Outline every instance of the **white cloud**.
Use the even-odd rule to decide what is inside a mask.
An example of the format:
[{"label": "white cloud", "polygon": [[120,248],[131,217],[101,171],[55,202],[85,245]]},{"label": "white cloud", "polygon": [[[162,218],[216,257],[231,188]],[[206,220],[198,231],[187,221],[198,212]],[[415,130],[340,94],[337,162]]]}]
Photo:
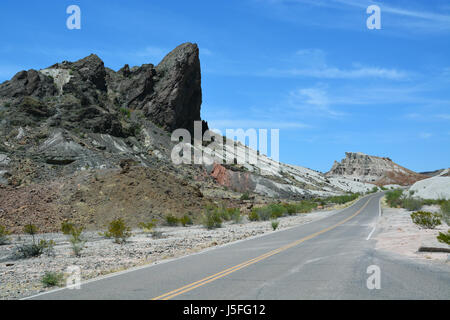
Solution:
[{"label": "white cloud", "polygon": [[348,69],[328,65],[326,57],[327,55],[325,51],[315,48],[298,49],[289,59],[283,60],[294,66],[285,68],[273,67],[258,75],[264,76],[283,77],[309,77],[323,79],[350,79],[373,78],[377,78],[393,80],[400,80],[409,78],[413,75],[409,72],[403,71],[392,68],[386,68],[374,66],[369,67],[360,64],[354,63],[352,68]]},{"label": "white cloud", "polygon": [[169,51],[163,48],[150,46],[147,46],[147,47],[141,50],[135,52],[134,55],[138,57],[161,60]]},{"label": "white cloud", "polygon": [[[374,4],[380,6],[382,15],[388,15],[395,16],[397,19],[389,19],[389,23],[404,30],[406,29],[411,32],[418,31],[437,32],[450,31],[450,15],[441,13],[442,8],[435,6],[435,11],[431,11],[432,6],[426,1],[428,7],[424,7],[423,2],[408,1],[408,8],[401,8],[392,6],[385,1],[367,1],[345,0],[262,0],[270,5],[279,7],[285,5],[288,10],[292,11],[292,4],[297,4],[307,6],[313,7],[330,8],[336,10],[343,10],[356,9],[365,10],[369,5]],[[332,26],[336,27],[336,23]]]},{"label": "white cloud", "polygon": [[201,55],[204,55],[209,56],[213,54],[212,51],[206,48],[200,48],[199,51]]},{"label": "white cloud", "polygon": [[285,70],[269,69],[268,74],[272,74],[274,76],[300,76],[324,79],[349,79],[372,78],[380,78],[394,80],[398,80],[405,79],[409,77],[408,73],[394,69],[389,69],[377,67],[365,67],[350,69],[342,69],[335,67],[325,67],[318,69],[300,69],[294,68]]},{"label": "white cloud", "polygon": [[329,116],[334,117],[340,116],[344,115],[330,108],[331,103],[328,94],[324,88],[299,88],[301,89],[294,90],[289,93],[288,104],[290,107],[298,111],[316,116]]}]

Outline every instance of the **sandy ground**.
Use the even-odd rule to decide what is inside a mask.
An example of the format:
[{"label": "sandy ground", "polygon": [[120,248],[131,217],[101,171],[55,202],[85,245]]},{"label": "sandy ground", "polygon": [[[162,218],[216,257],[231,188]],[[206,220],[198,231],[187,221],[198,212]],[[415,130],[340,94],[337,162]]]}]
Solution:
[{"label": "sandy ground", "polygon": [[[82,235],[87,242],[80,258],[73,256],[71,248],[66,237],[59,233],[39,234],[38,239],[51,239],[56,242],[54,256],[43,255],[36,258],[14,260],[10,257],[16,246],[20,243],[31,241],[27,236],[11,236],[12,244],[0,246],[0,299],[15,299],[39,293],[49,289],[42,286],[41,280],[46,271],[65,272],[69,266],[77,266],[81,268],[83,281],[113,272],[147,264],[156,263],[164,259],[178,257],[203,250],[207,248],[267,233],[273,232],[270,221],[258,222],[246,222],[239,224],[227,223],[221,228],[213,230],[208,230],[201,226],[181,227],[161,227],[157,229],[163,233],[163,238],[155,239],[139,230],[134,230],[134,234],[125,245],[116,244],[110,239],[105,239],[96,232],[87,232]],[[339,211],[318,211],[307,214],[301,214],[280,218],[279,230],[307,223],[330,216]]]},{"label": "sandy ground", "polygon": [[[439,253],[417,252],[421,246],[434,247],[449,247],[448,245],[438,242],[436,238],[440,232],[445,232],[450,228],[444,222],[439,226],[434,229],[422,229],[412,222],[410,215],[412,213],[404,209],[390,208],[384,203],[381,211],[383,212],[377,223],[377,232],[373,238],[377,240],[376,249],[406,256],[413,259],[426,260],[432,261],[438,263],[450,264],[449,253]],[[421,210],[435,212],[439,211],[439,206],[426,206]]]}]

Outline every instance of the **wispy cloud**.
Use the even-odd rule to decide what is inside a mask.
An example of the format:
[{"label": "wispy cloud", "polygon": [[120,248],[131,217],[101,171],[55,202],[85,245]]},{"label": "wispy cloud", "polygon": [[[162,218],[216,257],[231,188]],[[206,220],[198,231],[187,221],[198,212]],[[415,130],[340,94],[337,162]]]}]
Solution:
[{"label": "wispy cloud", "polygon": [[264,76],[281,77],[309,77],[321,79],[351,79],[374,78],[393,80],[403,80],[411,77],[413,73],[393,68],[386,68],[375,66],[365,66],[354,63],[353,68],[343,68],[335,66],[330,66],[327,62],[327,55],[325,51],[315,48],[299,49],[292,57],[290,61],[293,66],[285,68],[281,68],[273,67],[260,74]]},{"label": "wispy cloud", "polygon": [[131,53],[131,54],[141,58],[157,60],[159,61],[169,52],[168,50],[164,48],[151,46],[148,46],[142,49]]},{"label": "wispy cloud", "polygon": [[269,69],[266,73],[267,75],[278,76],[307,77],[323,79],[350,79],[373,78],[396,80],[406,79],[409,77],[409,73],[400,70],[377,67],[363,67],[351,69],[343,69],[336,67],[325,67],[317,69],[300,69],[296,68],[286,69]]},{"label": "wispy cloud", "polygon": [[[423,3],[412,1],[408,1],[407,6],[399,7],[385,1],[367,1],[345,0],[258,0],[273,6],[284,6],[291,10],[293,5],[298,5],[304,7],[315,7],[326,8],[343,11],[357,10],[364,10],[370,5],[374,4],[380,6],[382,14],[393,18],[388,20],[382,19],[382,26],[386,23],[411,32],[419,31],[432,32],[446,32],[450,31],[450,15],[441,13],[442,7],[433,6],[428,0],[425,7]],[[341,20],[340,24],[349,26],[351,25]],[[339,22],[339,18],[333,25],[331,26],[336,27]],[[323,26],[330,26],[330,23],[324,23]]]},{"label": "wispy cloud", "polygon": [[297,111],[299,111],[305,114],[312,114],[316,116],[338,117],[343,115],[343,113],[338,112],[332,109],[330,101],[328,94],[324,88],[316,88],[302,88],[294,90],[289,93],[288,103],[287,103],[289,107]]}]

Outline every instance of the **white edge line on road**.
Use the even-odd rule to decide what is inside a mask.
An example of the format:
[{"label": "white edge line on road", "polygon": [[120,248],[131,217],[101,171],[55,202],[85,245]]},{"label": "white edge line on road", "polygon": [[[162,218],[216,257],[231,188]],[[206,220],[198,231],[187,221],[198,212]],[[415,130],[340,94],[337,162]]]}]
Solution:
[{"label": "white edge line on road", "polygon": [[[377,223],[377,221],[376,222],[375,220],[375,225],[374,227],[366,239],[366,240],[370,240],[370,239],[372,235],[376,229]],[[379,213],[378,218],[377,220],[382,216],[381,215],[381,201],[382,197],[380,197],[379,202]]]},{"label": "white edge line on road", "polygon": [[[365,199],[371,195],[363,196],[363,197],[353,204],[351,206],[338,210],[334,213],[322,218],[299,225],[296,225],[288,228],[262,234],[226,243],[221,245],[210,247],[194,253],[183,256],[170,259],[166,259],[148,264],[131,268],[125,270],[94,278],[84,281],[79,285],[82,286],[94,282],[118,276],[132,272],[148,268],[182,259],[193,256],[206,253],[210,251],[239,243],[245,241],[256,239],[262,237],[271,235],[275,233],[281,232],[322,220],[329,217],[333,216],[351,207],[355,204],[360,200]],[[59,292],[65,290],[79,290],[77,289],[70,289],[67,287],[60,288],[40,293],[30,296],[24,297],[17,300],[27,300],[31,299],[48,294]]]}]

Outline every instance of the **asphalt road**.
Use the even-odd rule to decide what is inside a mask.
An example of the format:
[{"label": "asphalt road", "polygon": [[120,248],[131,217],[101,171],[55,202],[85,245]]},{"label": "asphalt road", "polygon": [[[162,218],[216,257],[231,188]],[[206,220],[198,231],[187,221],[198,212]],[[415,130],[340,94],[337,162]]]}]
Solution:
[{"label": "asphalt road", "polygon": [[[374,228],[380,212],[379,201],[383,194],[374,194],[361,199],[352,206],[324,219],[296,227],[224,246],[164,263],[158,264],[84,283],[79,290],[63,289],[33,297],[35,299],[181,299],[189,300],[202,299],[341,299],[450,299],[450,268],[411,260],[379,252],[374,249],[375,243],[372,237],[378,231]],[[376,275],[367,272],[369,265],[379,269],[380,288],[368,289],[367,279]]]}]

